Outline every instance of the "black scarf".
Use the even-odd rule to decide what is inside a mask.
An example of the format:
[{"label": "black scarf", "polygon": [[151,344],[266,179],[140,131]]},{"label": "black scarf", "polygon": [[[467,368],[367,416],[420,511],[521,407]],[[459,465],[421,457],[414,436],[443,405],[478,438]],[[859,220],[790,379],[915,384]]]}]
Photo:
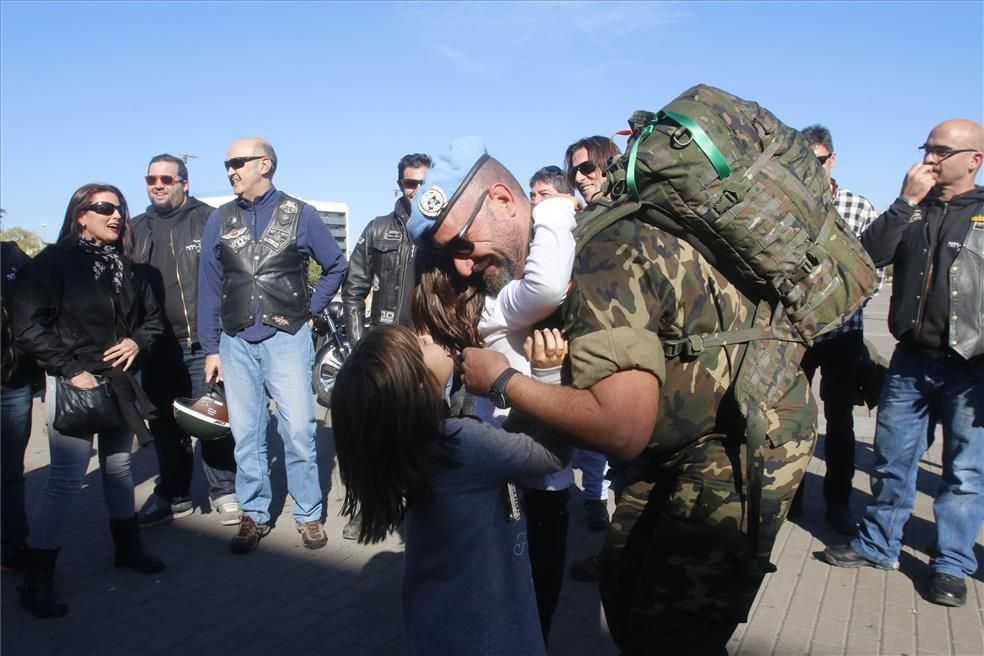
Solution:
[{"label": "black scarf", "polygon": [[80,237],[78,243],[80,250],[93,256],[93,272],[95,281],[115,294],[119,294],[123,284],[124,266],[119,247],[115,243],[99,245],[94,241]]}]

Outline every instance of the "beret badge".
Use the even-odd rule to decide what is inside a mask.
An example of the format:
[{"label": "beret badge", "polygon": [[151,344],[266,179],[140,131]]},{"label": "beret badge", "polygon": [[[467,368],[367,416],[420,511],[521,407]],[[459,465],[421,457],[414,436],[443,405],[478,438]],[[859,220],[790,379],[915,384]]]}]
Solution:
[{"label": "beret badge", "polygon": [[448,204],[448,197],[445,191],[439,186],[434,185],[425,191],[418,204],[418,209],[422,215],[432,219],[438,217]]}]

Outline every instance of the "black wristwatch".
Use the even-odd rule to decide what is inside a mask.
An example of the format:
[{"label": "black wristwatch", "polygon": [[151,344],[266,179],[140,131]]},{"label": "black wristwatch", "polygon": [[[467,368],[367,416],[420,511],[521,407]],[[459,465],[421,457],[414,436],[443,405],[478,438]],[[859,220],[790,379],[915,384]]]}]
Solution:
[{"label": "black wristwatch", "polygon": [[501,409],[509,407],[510,403],[506,394],[505,390],[509,380],[515,375],[520,374],[519,371],[513,368],[507,368],[492,384],[489,390],[488,395],[496,407]]}]

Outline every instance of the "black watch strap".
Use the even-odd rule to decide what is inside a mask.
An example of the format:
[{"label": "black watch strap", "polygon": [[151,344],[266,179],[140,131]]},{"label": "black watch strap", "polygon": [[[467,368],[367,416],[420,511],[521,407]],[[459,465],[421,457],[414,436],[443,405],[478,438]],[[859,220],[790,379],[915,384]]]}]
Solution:
[{"label": "black watch strap", "polygon": [[515,375],[520,374],[518,370],[510,367],[503,371],[492,384],[489,390],[489,396],[496,407],[501,408],[507,408],[510,404],[507,396],[505,392],[506,387],[510,379]]}]

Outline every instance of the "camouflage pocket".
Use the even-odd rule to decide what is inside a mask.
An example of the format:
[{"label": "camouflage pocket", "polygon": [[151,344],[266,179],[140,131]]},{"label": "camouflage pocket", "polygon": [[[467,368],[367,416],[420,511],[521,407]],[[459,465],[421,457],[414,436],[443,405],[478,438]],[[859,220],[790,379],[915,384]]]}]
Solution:
[{"label": "camouflage pocket", "polygon": [[740,526],[743,515],[743,506],[742,499],[735,488],[734,481],[720,481],[681,476],[677,480],[664,511],[669,517],[694,524],[713,524],[734,523]]}]

